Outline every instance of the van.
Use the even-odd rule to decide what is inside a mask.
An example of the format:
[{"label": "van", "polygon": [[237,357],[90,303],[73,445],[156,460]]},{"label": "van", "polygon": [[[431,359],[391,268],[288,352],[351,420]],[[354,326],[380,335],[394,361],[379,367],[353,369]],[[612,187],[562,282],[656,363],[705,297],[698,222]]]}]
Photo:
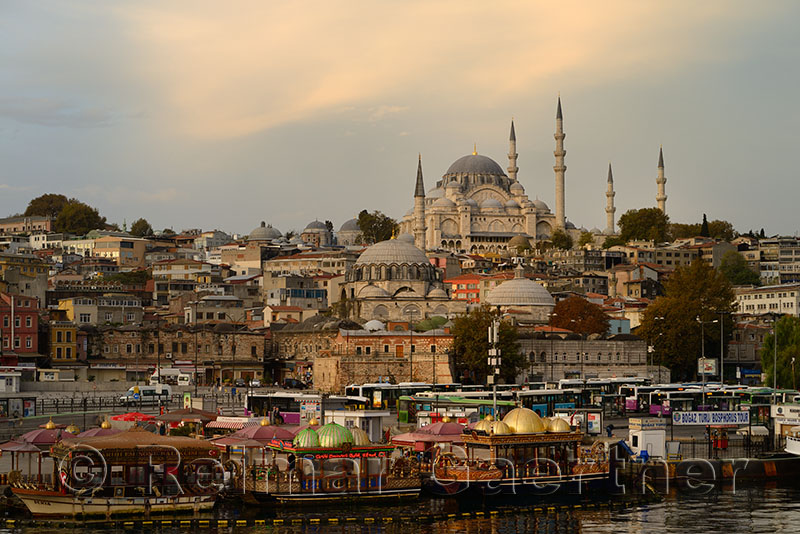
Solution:
[{"label": "van", "polygon": [[[191,375],[182,371],[181,369],[173,368],[163,368],[160,370],[162,377],[161,381],[163,384],[187,386],[191,384]],[[159,384],[159,372],[157,369],[151,376],[149,380],[149,385],[154,386]]]},{"label": "van", "polygon": [[[164,405],[169,403],[172,393],[170,385],[162,385],[160,386],[135,386],[130,388],[125,394],[121,396],[119,400],[122,405],[127,407],[143,405]],[[138,387],[139,399],[135,399],[135,392]]]}]

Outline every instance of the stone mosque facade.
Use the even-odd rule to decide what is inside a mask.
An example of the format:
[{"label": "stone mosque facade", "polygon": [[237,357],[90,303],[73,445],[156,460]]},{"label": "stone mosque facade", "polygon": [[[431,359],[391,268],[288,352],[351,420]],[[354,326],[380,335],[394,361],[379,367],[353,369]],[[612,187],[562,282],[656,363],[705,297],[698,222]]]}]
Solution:
[{"label": "stone mosque facade", "polygon": [[[504,252],[513,238],[519,244],[519,236],[533,245],[538,241],[549,240],[556,229],[560,229],[577,239],[583,229],[577,229],[565,216],[565,158],[563,118],[560,96],[556,110],[555,149],[555,201],[554,212],[539,198],[531,199],[518,179],[518,173],[515,128],[512,120],[510,133],[507,174],[496,161],[476,151],[456,160],[431,190],[425,192],[421,158],[418,164],[413,206],[400,221],[400,231],[413,236],[415,245],[422,250],[442,249],[475,254]],[[605,230],[591,229],[592,234],[613,235],[615,214],[613,181],[609,167],[606,214],[607,222]],[[659,153],[658,207],[666,212],[664,185],[667,179],[663,176],[663,156]]]}]

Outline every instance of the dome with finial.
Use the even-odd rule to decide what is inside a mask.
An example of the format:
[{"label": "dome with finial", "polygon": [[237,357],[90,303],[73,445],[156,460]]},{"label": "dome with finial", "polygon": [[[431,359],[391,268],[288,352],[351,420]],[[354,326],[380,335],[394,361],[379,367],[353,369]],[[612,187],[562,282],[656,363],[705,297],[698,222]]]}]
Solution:
[{"label": "dome with finial", "polygon": [[103,429],[112,429],[111,424],[107,419],[103,421],[100,426]]},{"label": "dome with finial", "polygon": [[270,225],[267,225],[265,221],[262,221],[259,227],[252,230],[248,236],[248,241],[268,241],[280,238],[282,234],[275,228]]},{"label": "dome with finial", "polygon": [[550,294],[542,285],[523,276],[524,269],[519,265],[515,270],[515,275],[514,279],[505,281],[489,291],[486,297],[486,302],[493,306],[543,306],[552,308],[556,305],[553,298]]},{"label": "dome with finial", "polygon": [[565,432],[570,432],[571,428],[569,424],[565,419],[559,417],[555,417],[550,420],[548,427],[548,432],[554,433]]},{"label": "dome with finial", "polygon": [[331,422],[321,427],[317,432],[320,442],[320,446],[323,448],[339,448],[345,445],[346,443],[353,444],[354,441],[352,433],[345,427],[336,423]]},{"label": "dome with finial", "polygon": [[80,434],[80,429],[73,423],[70,424],[70,425],[65,428],[66,432],[77,435],[79,432]]},{"label": "dome with finial", "polygon": [[507,435],[513,433],[511,429],[508,424],[503,421],[493,421],[491,424],[490,433],[496,435]]},{"label": "dome with finial", "polygon": [[305,428],[298,433],[293,439],[292,443],[295,448],[320,448],[320,439],[317,432],[311,428]]},{"label": "dome with finial", "polygon": [[48,422],[45,426],[45,429],[49,430],[53,430],[56,429],[56,424],[53,422],[52,417],[51,417]]},{"label": "dome with finial", "polygon": [[316,417],[312,417],[308,422],[308,424],[312,426],[316,426],[319,425],[319,422],[317,418]]},{"label": "dome with finial", "polygon": [[476,431],[482,431],[488,433],[490,433],[492,426],[492,421],[485,418],[476,423],[472,428]]},{"label": "dome with finial", "polygon": [[351,430],[353,438],[353,444],[358,447],[371,445],[371,442],[367,433],[360,428],[356,427]]},{"label": "dome with finial", "polygon": [[539,433],[546,432],[547,430],[538,414],[532,410],[523,407],[519,407],[512,410],[503,418],[503,422],[511,429],[512,433],[516,434]]},{"label": "dome with finial", "polygon": [[265,415],[260,422],[260,426],[264,427],[265,426],[269,426],[270,423],[267,417]]},{"label": "dome with finial", "polygon": [[404,239],[389,239],[372,245],[363,252],[356,261],[356,265],[369,265],[374,264],[379,265],[383,264],[390,265],[416,264],[430,266],[430,261],[423,251]]},{"label": "dome with finial", "polygon": [[446,175],[455,174],[481,174],[505,176],[504,172],[498,163],[486,156],[480,155],[475,152],[455,160],[446,171]]}]

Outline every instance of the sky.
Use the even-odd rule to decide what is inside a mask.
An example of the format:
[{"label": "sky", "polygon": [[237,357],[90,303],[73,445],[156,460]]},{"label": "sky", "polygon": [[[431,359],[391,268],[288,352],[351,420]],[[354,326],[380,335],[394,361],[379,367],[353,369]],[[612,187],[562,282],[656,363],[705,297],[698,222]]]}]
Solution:
[{"label": "sky", "polygon": [[378,210],[399,219],[412,205],[418,157],[420,153],[428,190],[452,162],[476,148],[506,169],[510,120],[516,123],[519,178],[530,198],[540,198],[554,208],[554,122],[557,94],[562,98],[566,139],[566,215],[577,226],[604,228],[607,163],[614,167],[617,213],[655,205],[658,149],[663,144],[667,181],[667,212],[673,222],[699,222],[702,217],[730,220],[738,231],[765,229],[768,234],[794,235],[800,228],[795,212],[800,192],[796,151],[800,144],[800,31],[800,3],[789,1],[626,1],[588,2],[383,0],[361,1],[236,2],[139,0],[135,2],[3,0],[0,4],[0,217],[23,212],[29,200],[44,193],[61,193],[95,206],[109,221],[124,224],[144,216],[156,229],[203,228],[245,234],[265,220],[282,231],[303,229],[310,220],[331,220],[336,228],[363,209]]}]

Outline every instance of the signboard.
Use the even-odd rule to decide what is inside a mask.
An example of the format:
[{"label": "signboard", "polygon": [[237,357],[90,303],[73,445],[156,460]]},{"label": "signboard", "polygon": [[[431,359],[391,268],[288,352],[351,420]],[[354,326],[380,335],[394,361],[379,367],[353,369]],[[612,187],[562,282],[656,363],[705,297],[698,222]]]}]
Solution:
[{"label": "signboard", "polygon": [[748,425],[750,421],[750,415],[749,411],[693,411],[691,412],[674,412],[672,416],[672,421],[674,425]]},{"label": "signboard", "polygon": [[381,391],[376,389],[373,394],[373,408],[381,408],[382,406],[382,393]]},{"label": "signboard", "polygon": [[183,405],[184,409],[188,409],[192,408],[191,397],[191,393],[189,392],[185,392],[183,398]]},{"label": "signboard", "polygon": [[780,405],[771,405],[771,418],[791,418],[800,419],[800,404],[782,404]]},{"label": "signboard", "polygon": [[645,430],[665,430],[667,421],[662,418],[629,418],[629,430],[634,430],[638,431]]},{"label": "signboard", "polygon": [[602,431],[601,427],[602,423],[601,418],[601,413],[588,412],[586,415],[587,419],[587,425],[586,429],[588,434],[599,435]]},{"label": "signboard", "polygon": [[698,358],[698,374],[713,375],[717,375],[717,360],[712,358]]}]

